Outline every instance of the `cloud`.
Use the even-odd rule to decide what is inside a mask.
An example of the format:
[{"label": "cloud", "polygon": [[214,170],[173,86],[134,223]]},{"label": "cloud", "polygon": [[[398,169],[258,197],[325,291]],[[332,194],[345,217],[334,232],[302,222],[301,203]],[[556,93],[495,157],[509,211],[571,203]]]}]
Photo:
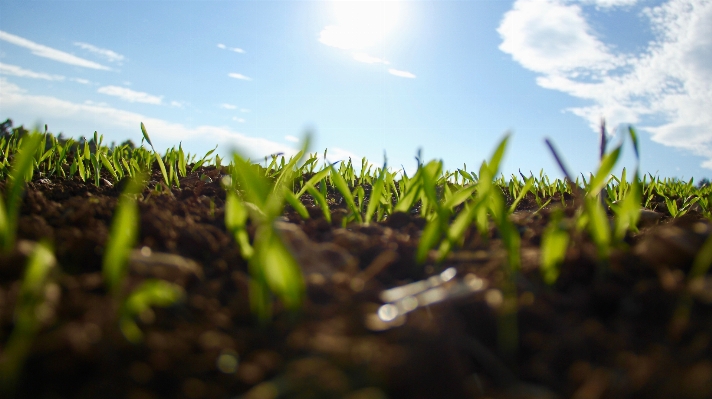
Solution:
[{"label": "cloud", "polygon": [[285,140],[291,142],[297,143],[299,142],[299,138],[296,137],[291,135],[288,135],[284,137]]},{"label": "cloud", "polygon": [[[655,39],[642,51],[635,53],[616,52],[615,48],[602,42],[587,21],[586,15],[580,5],[561,1],[517,0],[510,11],[506,13],[498,29],[502,42],[500,49],[526,68],[540,74],[536,79],[538,86],[566,93],[574,97],[590,101],[591,105],[566,110],[587,120],[593,131],[597,131],[600,118],[604,117],[612,128],[625,124],[634,124],[641,130],[651,134],[653,140],[665,145],[684,149],[708,158],[702,166],[712,169],[712,87],[712,2],[705,0],[670,0],[660,6],[644,8],[642,15],[649,20]],[[588,4],[601,7],[630,6],[635,1],[615,0],[599,0]]]},{"label": "cloud", "polygon": [[236,117],[233,117],[232,120],[237,122],[240,123],[244,123],[245,121],[245,119]]},{"label": "cloud", "polygon": [[250,109],[242,108],[241,107],[240,112],[244,113],[248,113],[252,111]]},{"label": "cloud", "polygon": [[626,6],[631,6],[636,4],[639,0],[584,0],[583,3],[592,4],[600,8],[608,8]]},{"label": "cloud", "polygon": [[245,51],[243,49],[239,48],[228,47],[225,45],[221,43],[216,45],[218,46],[217,47],[224,50],[227,50],[239,53],[245,53]]},{"label": "cloud", "polygon": [[152,95],[142,92],[135,91],[127,88],[116,86],[102,86],[96,92],[117,97],[129,102],[137,102],[151,104],[160,105],[162,101],[162,97]]},{"label": "cloud", "polygon": [[237,73],[229,73],[228,76],[237,79],[251,81],[252,79],[244,75]]},{"label": "cloud", "polygon": [[44,73],[35,72],[30,70],[24,69],[18,66],[0,63],[0,74],[9,75],[28,78],[36,79],[40,79],[52,81],[62,81],[66,78],[60,75],[51,75]]},{"label": "cloud", "polygon": [[170,105],[173,107],[180,108],[184,108],[184,103],[182,102],[176,101],[174,100],[170,102]]},{"label": "cloud", "polygon": [[108,129],[115,131],[136,132],[140,138],[139,127],[143,121],[153,141],[163,140],[165,146],[178,141],[199,140],[203,141],[208,138],[226,149],[237,146],[254,159],[275,153],[282,152],[288,156],[295,154],[297,150],[286,145],[261,138],[253,137],[235,131],[227,127],[222,127],[207,125],[191,127],[136,113],[122,110],[101,104],[91,103],[79,104],[48,96],[31,95],[21,88],[8,82],[4,78],[0,78],[0,102],[4,111],[11,115],[20,114],[22,110],[30,110],[35,109],[42,110],[42,117],[45,121],[52,119],[73,121],[71,123],[91,125],[94,130]]},{"label": "cloud", "polygon": [[34,55],[47,58],[67,64],[87,68],[101,70],[111,70],[110,68],[94,62],[80,58],[68,53],[45,46],[6,32],[0,30],[0,39],[16,45],[22,47],[29,49]]},{"label": "cloud", "polygon": [[81,78],[72,78],[69,80],[82,84],[90,84],[91,82],[89,80]]},{"label": "cloud", "polygon": [[366,63],[381,63],[386,65],[391,64],[387,61],[376,57],[374,57],[366,53],[358,52],[354,53],[352,53],[353,58],[358,61]]},{"label": "cloud", "polygon": [[407,78],[416,78],[416,75],[412,74],[411,72],[393,69],[392,68],[388,70],[389,73],[396,76]]},{"label": "cloud", "polygon": [[228,109],[230,110],[237,109],[237,106],[231,104],[223,103],[220,107],[224,109]]},{"label": "cloud", "polygon": [[90,44],[81,42],[75,42],[74,45],[94,53],[106,59],[111,62],[116,62],[121,63],[125,58],[124,56],[115,52],[111,50],[100,48]]}]

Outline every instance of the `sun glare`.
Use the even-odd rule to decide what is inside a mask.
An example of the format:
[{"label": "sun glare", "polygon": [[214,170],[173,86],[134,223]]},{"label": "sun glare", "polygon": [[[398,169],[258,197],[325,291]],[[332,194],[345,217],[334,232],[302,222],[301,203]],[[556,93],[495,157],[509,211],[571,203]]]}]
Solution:
[{"label": "sun glare", "polygon": [[328,45],[344,49],[361,50],[369,48],[382,41],[387,34],[398,24],[399,4],[395,1],[370,1],[366,0],[356,1],[337,0],[332,2],[335,17],[337,21],[336,25],[327,26],[321,33],[320,41]]}]

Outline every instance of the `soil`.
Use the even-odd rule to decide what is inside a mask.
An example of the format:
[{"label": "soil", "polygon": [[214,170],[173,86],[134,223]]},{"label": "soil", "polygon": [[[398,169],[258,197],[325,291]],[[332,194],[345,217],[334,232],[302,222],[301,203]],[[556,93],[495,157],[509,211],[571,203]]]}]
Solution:
[{"label": "soil", "polygon": [[[574,235],[558,280],[552,287],[544,283],[539,270],[540,238],[554,208],[561,207],[559,197],[539,213],[534,198],[525,198],[511,217],[521,233],[522,271],[516,275],[516,298],[502,300],[507,256],[494,225],[486,238],[471,227],[463,243],[441,264],[417,265],[413,258],[425,222],[416,212],[392,214],[383,223],[341,225],[347,209],[337,192],[329,192],[333,220],[329,224],[308,194],[302,198],[312,218],[304,220],[288,207],[277,227],[301,265],[307,289],[301,311],[286,311],[276,302],[271,322],[262,323],[250,312],[247,265],[223,222],[225,193],[219,184],[222,171],[209,166],[181,180],[181,186],[159,194],[153,188],[162,179],[156,172],[138,204],[141,216],[139,242],[132,254],[126,292],[146,278],[162,278],[183,286],[186,298],[167,308],[156,307],[137,318],[145,340],[132,345],[119,331],[115,303],[104,287],[101,264],[113,212],[121,189],[103,178],[100,188],[82,180],[37,176],[27,186],[21,210],[16,250],[0,259],[0,350],[13,328],[13,311],[30,243],[45,239],[51,242],[59,265],[47,290],[48,305],[42,315],[42,327],[32,346],[14,395],[22,398],[425,398],[712,398],[712,309],[709,286],[690,290],[685,278],[700,247],[711,232],[710,222],[694,211],[673,220],[660,204],[644,216],[638,233],[627,235],[624,246],[613,251],[608,261],[600,261],[592,241],[584,234]],[[436,276],[443,271],[452,279],[437,286],[437,299],[387,323],[378,317],[383,291]],[[519,342],[512,353],[502,350],[502,331]],[[564,212],[571,217],[576,209],[569,197]],[[506,309],[513,309],[516,318],[503,318]],[[212,182],[200,181],[201,173],[211,177]]]}]

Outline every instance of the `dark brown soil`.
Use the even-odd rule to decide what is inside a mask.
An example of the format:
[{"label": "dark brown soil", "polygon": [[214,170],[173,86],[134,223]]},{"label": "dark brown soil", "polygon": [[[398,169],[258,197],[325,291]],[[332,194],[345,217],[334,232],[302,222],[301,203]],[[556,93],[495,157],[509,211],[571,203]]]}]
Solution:
[{"label": "dark brown soil", "polygon": [[[593,244],[583,234],[574,237],[557,284],[546,286],[539,274],[540,240],[551,210],[537,212],[533,199],[526,199],[512,216],[522,235],[522,271],[517,275],[516,328],[520,344],[513,355],[504,354],[496,343],[503,303],[501,294],[506,256],[494,226],[485,239],[472,227],[461,246],[441,265],[417,266],[413,258],[424,222],[418,215],[394,214],[381,224],[340,226],[346,211],[339,196],[331,192],[333,221],[329,225],[307,195],[303,199],[313,218],[304,221],[288,208],[279,227],[301,265],[308,290],[302,310],[288,313],[275,304],[273,322],[259,323],[250,312],[247,265],[224,225],[224,192],[219,184],[220,170],[204,167],[200,172],[212,176],[212,183],[201,182],[195,174],[183,179],[182,187],[160,195],[151,189],[160,176],[142,194],[139,244],[132,255],[127,290],[146,278],[161,278],[183,285],[187,298],[175,305],[143,314],[138,321],[146,339],[133,345],[119,332],[113,300],[105,290],[100,266],[119,189],[104,181],[99,188],[79,180],[36,177],[27,187],[20,218],[17,250],[0,258],[0,345],[4,345],[13,327],[13,311],[27,255],[27,241],[50,239],[60,267],[52,279],[51,312],[46,312],[17,387],[17,398],[387,398],[712,398],[712,306],[701,296],[690,296],[685,277],[698,250],[711,231],[710,223],[693,211],[684,217],[645,220],[640,233],[626,237],[627,247],[614,250],[608,262],[599,261]],[[391,325],[376,320],[381,291],[430,277],[451,266],[458,272],[449,285],[478,281],[478,289],[416,310]],[[678,310],[691,303],[689,318]]]}]

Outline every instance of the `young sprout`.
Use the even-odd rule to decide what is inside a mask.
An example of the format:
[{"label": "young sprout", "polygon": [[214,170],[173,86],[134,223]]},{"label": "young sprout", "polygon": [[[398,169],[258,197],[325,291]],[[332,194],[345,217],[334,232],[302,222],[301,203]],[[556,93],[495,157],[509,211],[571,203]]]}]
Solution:
[{"label": "young sprout", "polygon": [[21,204],[22,194],[24,190],[25,183],[31,180],[34,172],[34,157],[42,142],[42,136],[36,131],[24,137],[21,147],[13,162],[9,178],[9,183],[6,190],[7,205],[6,206],[0,194],[0,250],[5,253],[9,252],[14,248],[18,217]]},{"label": "young sprout", "polygon": [[139,215],[134,196],[140,193],[143,187],[143,183],[140,178],[131,178],[124,192],[119,199],[115,212],[108,240],[103,259],[103,272],[104,280],[108,290],[115,298],[119,299],[123,282],[126,275],[130,251],[136,243],[138,231]]},{"label": "young sprout", "polygon": [[540,271],[546,284],[551,285],[555,283],[558,278],[560,270],[560,266],[564,261],[569,241],[569,234],[566,228],[562,224],[563,215],[560,209],[558,209],[552,213],[550,222],[543,234],[541,244],[541,264]]},{"label": "young sprout", "polygon": [[[266,176],[256,169],[262,167],[250,163],[234,152],[231,168],[231,176],[226,206],[226,225],[233,233],[243,256],[247,260],[251,276],[250,285],[250,300],[252,309],[263,322],[271,316],[271,292],[278,296],[287,309],[297,309],[301,304],[304,288],[304,284],[299,265],[285,245],[275,227],[274,220],[282,214],[285,199],[284,194],[292,183],[293,171],[291,166],[282,168],[282,174],[272,186]],[[257,226],[253,244],[249,243],[245,228],[248,216]],[[295,165],[306,151],[306,146],[293,160],[290,164]],[[235,192],[238,186],[244,190],[244,200],[239,198]]]},{"label": "young sprout", "polygon": [[50,247],[44,243],[37,243],[34,248],[28,260],[18,295],[15,310],[15,321],[13,330],[0,356],[0,393],[11,394],[14,389],[14,385],[37,333],[41,327],[42,321],[38,316],[47,312],[45,299],[50,275],[56,264],[55,258]]},{"label": "young sprout", "polygon": [[141,121],[141,128],[144,139],[148,142],[154,152],[155,158],[158,163],[162,173],[166,185],[170,187],[170,182],[163,160],[155,149],[152,143],[144,125]]},{"label": "young sprout", "polygon": [[154,306],[167,307],[172,305],[179,300],[184,297],[184,291],[180,286],[163,280],[153,279],[147,279],[140,284],[137,288],[133,290],[123,302],[119,311],[119,325],[121,330],[124,335],[130,342],[135,343],[141,342],[143,338],[143,334],[134,319]]}]

